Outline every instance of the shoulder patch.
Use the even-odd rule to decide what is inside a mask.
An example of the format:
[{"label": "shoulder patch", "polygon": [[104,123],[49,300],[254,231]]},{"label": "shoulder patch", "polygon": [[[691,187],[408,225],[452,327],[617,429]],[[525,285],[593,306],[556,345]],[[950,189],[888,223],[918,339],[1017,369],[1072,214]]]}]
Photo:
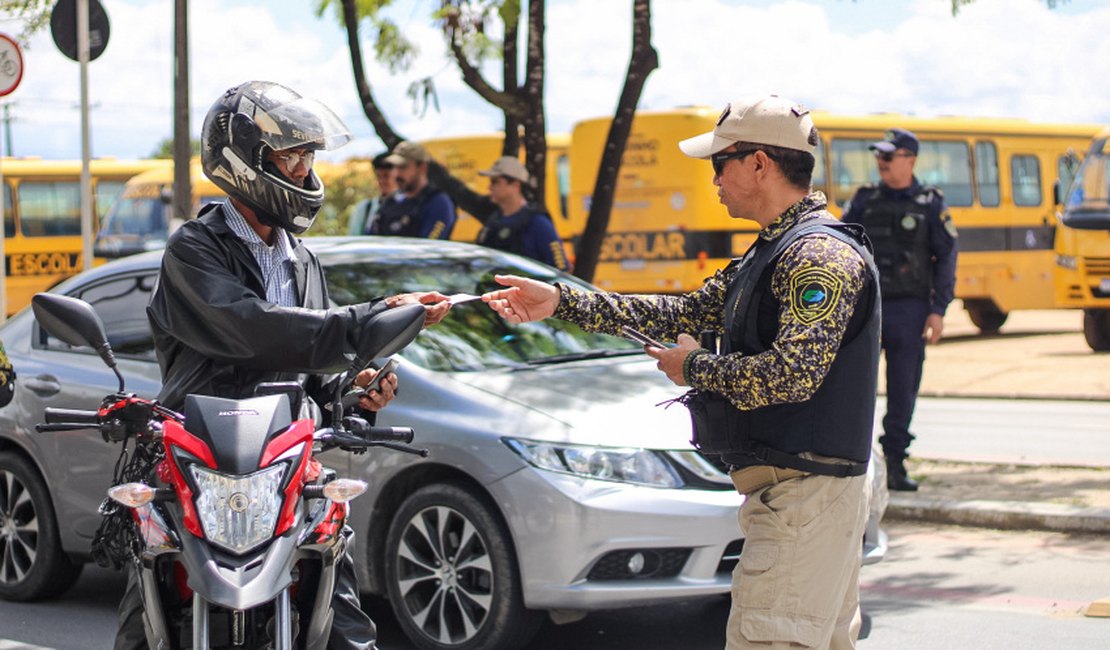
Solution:
[{"label": "shoulder patch", "polygon": [[946,212],[942,215],[941,219],[944,230],[954,239],[958,238],[958,232],[950,213]]},{"label": "shoulder patch", "polygon": [[843,281],[824,268],[812,267],[793,273],[790,279],[790,303],[791,313],[802,324],[809,325],[823,320],[831,315],[838,302],[843,289]]}]

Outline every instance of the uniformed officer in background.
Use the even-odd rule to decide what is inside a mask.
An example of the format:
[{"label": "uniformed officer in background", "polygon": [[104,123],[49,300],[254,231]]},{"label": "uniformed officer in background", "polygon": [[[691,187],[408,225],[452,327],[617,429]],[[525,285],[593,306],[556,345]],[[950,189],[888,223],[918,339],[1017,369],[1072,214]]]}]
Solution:
[{"label": "uniformed officer in background", "polygon": [[861,187],[845,208],[843,222],[863,224],[873,245],[881,279],[882,307],[882,347],[885,352],[887,411],[883,419],[884,434],[879,438],[887,460],[889,489],[903,491],[916,491],[919,485],[907,475],[904,463],[913,436],[909,431],[921,378],[926,344],[936,344],[942,336],[944,314],[954,295],[957,254],[956,230],[939,188],[920,183],[913,172],[920,144],[912,132],[896,128],[886,132],[884,140],[869,145],[876,158],[881,183]]},{"label": "uniformed officer in background", "polygon": [[[762,227],[750,251],[710,277],[700,289],[684,295],[630,295],[584,291],[515,276],[495,276],[506,289],[485,293],[483,300],[510,322],[534,321],[551,316],[571,321],[588,330],[620,335],[624,325],[676,346],[645,348],[672,382],[698,389],[687,405],[702,404],[708,417],[695,417],[695,442],[704,453],[718,455],[744,499],[739,518],[746,542],[733,576],[732,605],[727,626],[727,648],[854,648],[860,623],[858,582],[863,531],[869,508],[865,470],[870,457],[879,356],[879,280],[861,227],[837,222],[826,209],[825,195],[810,190],[818,133],[806,108],[774,96],[732,102],[722,113],[714,130],[678,143],[685,155],[711,161],[720,199],[732,217],[754,220]],[[720,336],[720,352],[701,346],[693,336],[708,329]]]},{"label": "uniformed officer in background", "polygon": [[0,407],[6,406],[11,400],[14,395],[16,374],[13,367],[4,349],[2,340],[0,343]]},{"label": "uniformed officer in background", "polygon": [[375,156],[372,161],[375,178],[379,191],[379,195],[371,198],[361,200],[352,207],[348,225],[348,235],[366,235],[371,234],[372,228],[383,206],[403,200],[403,196],[398,191],[397,179],[395,166],[389,159],[391,155],[387,150]]},{"label": "uniformed officer in background", "polygon": [[490,169],[479,171],[478,175],[490,178],[489,198],[499,208],[484,224],[477,236],[476,243],[493,248],[527,256],[565,271],[570,271],[563,244],[548,213],[530,202],[525,195],[525,187],[531,188],[529,175],[523,164],[515,157],[503,156],[494,162]]},{"label": "uniformed officer in background", "polygon": [[371,227],[371,234],[395,236],[420,237],[435,239],[449,239],[457,217],[455,205],[447,193],[428,181],[428,167],[431,157],[422,145],[409,141],[402,141],[394,147],[391,155],[385,160],[395,166],[398,189],[404,196],[404,200],[388,202],[379,210],[378,218]]}]

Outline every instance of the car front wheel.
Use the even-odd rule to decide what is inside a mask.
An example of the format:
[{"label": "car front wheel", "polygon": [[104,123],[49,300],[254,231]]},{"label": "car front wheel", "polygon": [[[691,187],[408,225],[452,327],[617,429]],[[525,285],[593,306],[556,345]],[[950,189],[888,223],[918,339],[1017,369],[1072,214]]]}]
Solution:
[{"label": "car front wheel", "polygon": [[0,453],[0,598],[17,601],[35,600],[60,594],[74,584],[80,574],[83,565],[71,561],[61,548],[60,540],[48,493],[37,471],[22,457],[9,453]]},{"label": "car front wheel", "polygon": [[415,491],[405,500],[392,520],[386,541],[385,564],[389,597],[399,623],[415,645],[424,650],[506,650],[525,646],[535,634],[542,619],[542,613],[524,608],[515,552],[509,535],[499,516],[480,498],[468,489],[453,484],[433,484]]}]

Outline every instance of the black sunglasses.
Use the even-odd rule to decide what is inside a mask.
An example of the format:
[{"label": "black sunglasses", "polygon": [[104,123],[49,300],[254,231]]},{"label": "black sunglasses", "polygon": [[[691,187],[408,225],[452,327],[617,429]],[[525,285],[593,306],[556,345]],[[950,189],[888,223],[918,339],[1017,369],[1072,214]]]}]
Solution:
[{"label": "black sunglasses", "polygon": [[725,163],[729,160],[734,159],[741,160],[747,156],[754,153],[760,149],[751,149],[747,150],[713,154],[710,158],[715,176],[720,176],[723,171]]},{"label": "black sunglasses", "polygon": [[916,154],[909,153],[905,153],[883,152],[876,150],[874,152],[875,157],[885,162],[892,162],[897,157],[912,157]]}]

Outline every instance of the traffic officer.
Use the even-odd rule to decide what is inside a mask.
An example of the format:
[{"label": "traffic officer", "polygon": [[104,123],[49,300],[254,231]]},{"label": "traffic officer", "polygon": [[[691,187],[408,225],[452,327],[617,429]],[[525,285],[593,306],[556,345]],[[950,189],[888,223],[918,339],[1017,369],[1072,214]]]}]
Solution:
[{"label": "traffic officer", "polygon": [[525,186],[530,186],[530,177],[524,165],[515,157],[504,156],[496,160],[490,170],[482,170],[477,174],[490,178],[490,199],[498,208],[485,223],[475,239],[478,244],[530,257],[564,271],[569,271],[570,267],[560,238],[549,215],[540,208],[530,205],[524,193]]},{"label": "traffic officer", "polygon": [[[774,96],[734,101],[724,110],[712,131],[678,143],[685,155],[711,161],[719,196],[731,217],[752,219],[762,227],[751,250],[709,278],[700,289],[683,295],[628,295],[575,289],[514,276],[494,276],[506,289],[486,293],[482,299],[511,323],[556,316],[593,331],[617,334],[632,326],[657,339],[677,342],[673,348],[645,347],[671,381],[697,389],[684,398],[694,417],[694,444],[731,467],[730,478],[745,498],[739,516],[746,543],[733,576],[732,605],[727,626],[727,648],[854,648],[860,622],[858,580],[863,530],[869,507],[865,472],[870,455],[879,354],[878,277],[861,227],[837,222],[827,211],[825,195],[810,190],[819,135],[806,108]],[[720,351],[703,346],[690,334],[708,330],[722,338]]]},{"label": "traffic officer", "polygon": [[940,188],[920,183],[913,171],[920,145],[914,134],[904,129],[895,128],[888,131],[883,140],[869,145],[876,158],[880,183],[862,186],[845,207],[843,222],[863,224],[874,247],[876,263],[880,271],[882,302],[882,347],[885,352],[887,410],[883,420],[884,434],[879,438],[886,457],[889,489],[903,491],[916,491],[919,485],[907,475],[904,463],[913,436],[909,431],[921,378],[926,344],[936,344],[941,339],[944,314],[954,295],[957,254],[957,233]]},{"label": "traffic officer", "polygon": [[370,234],[445,239],[450,237],[457,216],[454,203],[448,195],[428,180],[428,168],[431,158],[425,148],[416,142],[402,141],[394,149],[386,161],[395,166],[398,189],[404,196],[404,200],[387,202],[381,206],[377,219],[372,225]]}]

